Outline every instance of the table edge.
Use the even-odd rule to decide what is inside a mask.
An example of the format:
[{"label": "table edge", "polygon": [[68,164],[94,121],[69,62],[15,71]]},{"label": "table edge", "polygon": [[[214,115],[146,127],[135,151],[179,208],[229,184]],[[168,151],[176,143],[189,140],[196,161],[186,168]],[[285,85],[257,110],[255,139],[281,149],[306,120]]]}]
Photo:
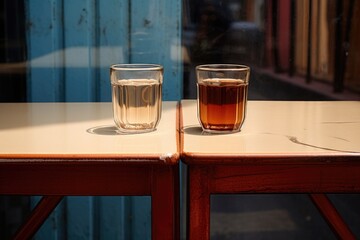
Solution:
[{"label": "table edge", "polygon": [[187,153],[182,151],[180,154],[181,161],[188,165],[192,165],[211,164],[215,165],[220,164],[230,164],[228,165],[237,164],[285,164],[289,165],[296,164],[324,164],[345,163],[360,164],[360,153],[348,154],[339,154],[335,153],[331,155],[329,154],[294,154],[290,156],[286,155],[274,154],[258,155],[260,154],[227,155],[209,154]]},{"label": "table edge", "polygon": [[155,154],[133,155],[127,154],[129,155],[107,154],[71,154],[73,155],[65,154],[15,154],[7,154],[9,155],[4,154],[0,155],[0,164],[19,163],[69,163],[69,162],[81,164],[84,163],[103,163],[126,164],[162,164],[169,165],[178,164],[180,157],[180,153],[168,153],[161,155]]}]

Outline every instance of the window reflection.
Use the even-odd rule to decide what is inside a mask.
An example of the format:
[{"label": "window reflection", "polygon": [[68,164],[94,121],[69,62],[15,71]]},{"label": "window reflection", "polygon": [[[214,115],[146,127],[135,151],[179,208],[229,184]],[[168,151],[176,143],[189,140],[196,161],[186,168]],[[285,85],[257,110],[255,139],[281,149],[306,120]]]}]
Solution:
[{"label": "window reflection", "polygon": [[[359,100],[360,86],[359,74],[360,48],[357,43],[360,38],[360,25],[356,23],[360,13],[360,2],[352,0],[220,0],[182,0],[183,29],[182,34],[184,73],[184,98],[196,98],[196,90],[193,71],[195,66],[202,63],[240,63],[252,66],[252,79],[250,90],[250,98],[256,99],[339,100]],[[29,14],[24,2],[6,0],[0,7],[1,16],[0,33],[0,73],[2,81],[0,83],[0,101],[28,101],[27,93],[36,91],[30,87],[32,81],[27,73],[31,72],[31,65],[26,65],[26,61],[31,61],[29,52],[35,53],[25,32],[35,29],[40,37],[39,23],[35,26]],[[125,14],[123,18],[114,18],[109,16],[109,23],[95,33],[101,34],[108,29],[120,29],[126,35],[121,23],[126,19]],[[149,28],[164,29],[160,26],[170,23],[168,18],[161,18],[149,25],[147,17],[155,15],[144,16],[144,30]],[[53,33],[53,43],[62,42],[60,33],[56,40],[56,28],[60,29],[61,21],[59,25],[45,24]],[[138,49],[148,49],[147,43],[134,35],[134,43]],[[105,41],[111,41],[114,46],[129,47],[116,37]],[[125,51],[130,57],[137,54],[136,49],[132,48]],[[169,32],[169,28],[164,28],[168,34],[174,34],[170,38],[177,42],[179,35]],[[154,11],[158,5],[149,3],[152,7],[145,12]],[[171,46],[171,52],[178,51],[179,44]],[[63,13],[59,10],[54,12],[55,20]],[[76,26],[69,25],[66,30],[76,29]],[[54,9],[65,6],[54,4]],[[161,53],[162,57],[173,53]],[[66,53],[72,49],[61,49]],[[179,16],[168,15],[174,19]],[[106,51],[99,56],[108,55]],[[75,15],[73,19],[82,18]],[[63,11],[70,11],[64,7]]]},{"label": "window reflection", "polygon": [[356,43],[360,35],[359,26],[356,21],[360,12],[360,3],[352,0],[338,1],[316,0],[312,1],[308,0],[226,0],[220,1],[198,0],[194,1],[184,0],[183,27],[183,43],[190,59],[185,59],[184,92],[185,97],[192,98],[196,97],[193,69],[197,64],[206,63],[240,63],[250,65],[252,69],[252,76],[250,86],[250,98],[263,99],[310,100],[330,100],[360,99],[360,81],[358,77],[358,64],[360,60],[359,47]]},{"label": "window reflection", "polygon": [[26,64],[25,66],[26,55],[25,32],[24,5],[23,1],[8,1],[3,1],[0,5],[0,102],[9,102],[26,101]]}]

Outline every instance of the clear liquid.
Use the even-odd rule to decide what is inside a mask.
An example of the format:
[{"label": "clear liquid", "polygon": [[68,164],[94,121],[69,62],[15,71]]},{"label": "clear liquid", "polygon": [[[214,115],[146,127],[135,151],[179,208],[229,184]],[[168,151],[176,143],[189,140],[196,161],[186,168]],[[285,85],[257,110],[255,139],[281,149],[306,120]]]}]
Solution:
[{"label": "clear liquid", "polygon": [[131,79],[127,80],[118,81],[116,84],[112,84],[112,95],[114,119],[116,124],[120,131],[125,132],[141,132],[154,131],[159,122],[161,117],[161,105],[162,101],[161,90],[162,86],[158,81],[151,79],[143,79],[145,80],[138,79],[134,80]]}]

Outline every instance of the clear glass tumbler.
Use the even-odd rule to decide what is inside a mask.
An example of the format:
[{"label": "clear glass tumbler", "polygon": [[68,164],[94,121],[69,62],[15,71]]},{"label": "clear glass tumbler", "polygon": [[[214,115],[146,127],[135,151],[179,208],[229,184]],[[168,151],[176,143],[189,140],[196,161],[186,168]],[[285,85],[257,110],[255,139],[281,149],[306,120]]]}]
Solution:
[{"label": "clear glass tumbler", "polygon": [[114,120],[117,127],[120,132],[129,133],[140,133],[154,131],[160,121],[162,108],[162,94],[163,68],[161,65],[149,64],[115,64],[110,67],[110,75],[112,90],[112,100]]},{"label": "clear glass tumbler", "polygon": [[240,131],[242,125],[245,119],[250,71],[249,67],[244,65],[230,64],[208,64],[196,66],[197,86],[198,118],[201,125],[204,131],[214,133],[223,133],[236,132]]}]

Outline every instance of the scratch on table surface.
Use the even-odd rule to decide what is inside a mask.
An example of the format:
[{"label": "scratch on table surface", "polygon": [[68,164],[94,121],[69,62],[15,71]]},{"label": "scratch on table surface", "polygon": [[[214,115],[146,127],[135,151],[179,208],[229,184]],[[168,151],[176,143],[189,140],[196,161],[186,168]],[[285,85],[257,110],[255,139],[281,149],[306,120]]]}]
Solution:
[{"label": "scratch on table surface", "polygon": [[315,148],[324,150],[340,152],[349,153],[357,153],[359,152],[351,151],[341,150],[330,148],[322,147],[298,141],[298,139],[296,137],[292,136],[286,136],[290,141],[296,144],[302,145]]},{"label": "scratch on table surface", "polygon": [[331,121],[327,122],[321,122],[321,124],[351,124],[360,123],[359,121]]},{"label": "scratch on table surface", "polygon": [[347,139],[338,137],[332,136],[332,138],[344,141],[348,142],[352,142]]},{"label": "scratch on table surface", "polygon": [[[297,138],[298,137],[293,136],[277,134],[273,133],[263,132],[262,134],[270,135],[274,135],[283,136],[285,137],[292,142],[292,143],[301,145],[314,148],[330,151],[340,152],[347,153],[358,153],[360,152],[352,151],[341,150],[337,149],[324,147],[314,145],[299,141]],[[345,141],[350,142],[349,140],[341,138],[335,137],[333,137]]]}]

